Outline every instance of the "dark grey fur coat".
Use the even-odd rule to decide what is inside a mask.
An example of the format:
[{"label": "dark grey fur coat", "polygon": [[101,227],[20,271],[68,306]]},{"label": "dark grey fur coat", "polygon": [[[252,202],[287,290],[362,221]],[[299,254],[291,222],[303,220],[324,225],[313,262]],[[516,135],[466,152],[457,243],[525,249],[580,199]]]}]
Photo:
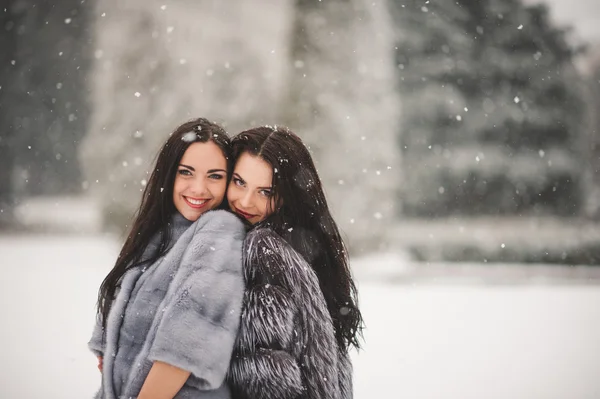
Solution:
[{"label": "dark grey fur coat", "polygon": [[352,399],[352,367],[347,353],[338,347],[331,318],[316,275],[310,265],[280,236],[269,228],[259,228],[248,233],[244,242],[243,265],[246,284],[240,329],[227,379],[235,399]]},{"label": "dark grey fur coat", "polygon": [[[173,245],[166,254],[151,265],[143,265],[130,269],[121,280],[120,290],[111,308],[104,337],[100,325],[96,327],[88,347],[95,353],[104,357],[101,388],[96,397],[104,399],[128,399],[137,397],[154,361],[161,361],[191,372],[189,379],[175,397],[179,399],[203,398],[230,399],[229,387],[224,382],[239,326],[244,287],[241,250],[245,233],[243,224],[237,217],[225,210],[208,211],[193,224],[177,213],[172,221]],[[154,239],[149,246],[156,244]]]}]

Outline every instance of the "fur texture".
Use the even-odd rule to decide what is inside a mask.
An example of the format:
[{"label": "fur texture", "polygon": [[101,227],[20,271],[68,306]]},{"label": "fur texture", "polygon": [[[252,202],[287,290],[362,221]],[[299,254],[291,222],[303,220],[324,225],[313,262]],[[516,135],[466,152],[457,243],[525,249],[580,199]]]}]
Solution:
[{"label": "fur texture", "polygon": [[240,329],[227,378],[235,399],[352,399],[352,369],[348,354],[338,348],[331,318],[316,275],[308,263],[281,237],[269,229],[261,228],[248,233],[244,245],[244,258],[243,265],[246,284]]},{"label": "fur texture", "polygon": [[[101,390],[96,397],[105,399],[136,398],[154,361],[162,361],[193,373],[175,398],[230,398],[229,388],[223,383],[230,360],[239,325],[244,287],[241,253],[245,227],[237,217],[226,211],[210,211],[183,232],[166,255],[150,266],[141,265],[128,271],[123,277],[119,292],[111,308],[104,337],[98,325],[88,346],[95,353],[104,356]],[[174,223],[176,229],[181,223]]]}]

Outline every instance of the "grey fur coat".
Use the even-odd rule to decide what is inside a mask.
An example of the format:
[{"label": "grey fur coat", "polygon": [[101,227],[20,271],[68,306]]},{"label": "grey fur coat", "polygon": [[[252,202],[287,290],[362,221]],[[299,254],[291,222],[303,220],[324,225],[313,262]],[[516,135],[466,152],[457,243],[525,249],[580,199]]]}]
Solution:
[{"label": "grey fur coat", "polygon": [[244,242],[243,265],[246,284],[240,329],[227,378],[235,399],[352,399],[352,368],[347,352],[338,348],[332,321],[316,275],[310,265],[280,236],[267,227],[249,231]]},{"label": "grey fur coat", "polygon": [[242,222],[230,212],[215,210],[206,213],[192,225],[177,212],[172,223],[173,247],[152,265],[140,265],[129,270],[122,278],[119,292],[111,308],[104,337],[98,323],[88,347],[96,354],[104,357],[101,388],[96,397],[104,399],[131,398],[137,397],[154,361],[163,361],[192,373],[175,398],[181,399],[201,398],[226,399],[231,397],[227,385],[223,383],[230,360],[239,324],[244,287],[241,252],[245,232]]}]

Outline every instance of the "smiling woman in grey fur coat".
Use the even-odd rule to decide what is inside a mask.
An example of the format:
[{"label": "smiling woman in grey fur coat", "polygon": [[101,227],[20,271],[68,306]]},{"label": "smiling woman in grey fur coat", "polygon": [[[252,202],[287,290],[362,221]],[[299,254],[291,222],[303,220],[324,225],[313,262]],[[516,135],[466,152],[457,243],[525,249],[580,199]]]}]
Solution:
[{"label": "smiling woman in grey fur coat", "polygon": [[234,399],[352,399],[352,369],[348,352],[351,347],[359,348],[359,338],[363,323],[357,303],[357,292],[349,270],[347,252],[336,224],[330,214],[318,174],[308,151],[300,139],[286,128],[259,127],[242,132],[232,139],[235,166],[227,197],[230,208],[244,218],[253,226],[246,236],[243,251],[243,269],[246,286],[240,328],[227,377]]},{"label": "smiling woman in grey fur coat", "polygon": [[114,267],[100,286],[98,320],[89,347],[97,356],[102,374],[101,387],[96,397],[105,399],[130,398],[196,398],[227,399],[231,397],[228,385],[224,382],[239,328],[244,288],[241,250],[245,232],[241,219],[223,209],[227,184],[232,168],[229,139],[223,129],[205,119],[201,118],[181,125],[173,132],[159,153],[155,167],[144,191],[139,211]]}]

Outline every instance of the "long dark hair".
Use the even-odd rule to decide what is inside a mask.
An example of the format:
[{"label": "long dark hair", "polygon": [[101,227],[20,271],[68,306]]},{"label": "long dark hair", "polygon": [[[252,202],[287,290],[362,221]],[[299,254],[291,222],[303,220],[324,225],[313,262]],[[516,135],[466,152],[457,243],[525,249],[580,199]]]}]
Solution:
[{"label": "long dark hair", "polygon": [[[158,154],[155,166],[144,190],[139,209],[136,214],[132,227],[113,268],[104,279],[100,287],[98,297],[98,311],[102,317],[102,324],[105,328],[109,312],[117,289],[125,272],[131,268],[145,262],[153,263],[167,251],[171,233],[168,223],[176,210],[173,200],[173,188],[177,170],[181,159],[191,143],[212,141],[222,150],[227,162],[228,179],[232,172],[233,159],[231,153],[230,139],[224,129],[218,125],[203,118],[198,118],[185,123],[176,128],[164,144]],[[160,233],[160,243],[157,250],[141,259],[153,235]],[[226,209],[226,200],[218,207]]]},{"label": "long dark hair", "polygon": [[245,152],[263,159],[273,168],[272,191],[276,209],[268,218],[254,227],[266,226],[271,228],[285,239],[298,252],[304,257],[316,273],[330,313],[333,321],[339,346],[347,351],[350,345],[360,349],[359,339],[363,326],[362,316],[358,308],[357,291],[349,268],[348,253],[337,226],[330,213],[320,179],[308,150],[298,136],[286,128],[265,126],[244,131],[232,138],[233,156],[234,162]]}]

